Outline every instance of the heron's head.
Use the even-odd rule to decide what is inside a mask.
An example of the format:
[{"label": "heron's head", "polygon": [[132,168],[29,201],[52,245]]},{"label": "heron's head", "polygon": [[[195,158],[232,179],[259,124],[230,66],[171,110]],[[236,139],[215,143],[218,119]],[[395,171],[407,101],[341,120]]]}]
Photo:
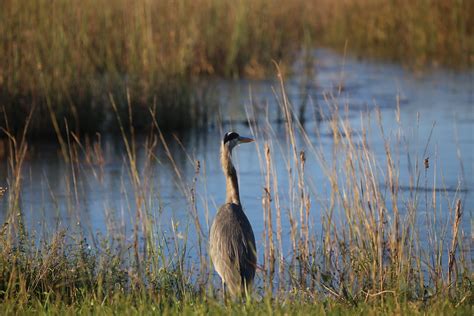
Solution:
[{"label": "heron's head", "polygon": [[230,152],[237,144],[253,142],[255,140],[254,139],[247,137],[240,136],[238,133],[234,132],[227,132],[224,137],[223,142],[223,146],[227,146]]}]

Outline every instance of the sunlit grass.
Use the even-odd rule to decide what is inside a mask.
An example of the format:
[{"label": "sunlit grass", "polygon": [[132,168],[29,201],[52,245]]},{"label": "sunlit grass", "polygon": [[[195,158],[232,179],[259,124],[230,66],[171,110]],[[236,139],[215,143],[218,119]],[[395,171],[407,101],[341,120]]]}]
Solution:
[{"label": "sunlit grass", "polygon": [[331,301],[317,302],[275,301],[268,299],[250,304],[232,303],[225,305],[215,300],[207,298],[190,301],[178,301],[167,304],[163,303],[156,297],[144,297],[138,295],[134,297],[119,294],[102,301],[87,296],[80,304],[69,305],[59,301],[52,301],[45,303],[37,301],[29,305],[18,305],[13,302],[6,302],[0,303],[0,309],[4,315],[23,314],[46,314],[103,315],[116,314],[139,315],[173,315],[177,314],[192,315],[293,315],[412,315],[472,315],[472,308],[466,304],[457,307],[447,300],[440,300],[431,304],[399,302],[388,300],[385,304],[376,306],[364,303],[357,306],[350,306]]}]

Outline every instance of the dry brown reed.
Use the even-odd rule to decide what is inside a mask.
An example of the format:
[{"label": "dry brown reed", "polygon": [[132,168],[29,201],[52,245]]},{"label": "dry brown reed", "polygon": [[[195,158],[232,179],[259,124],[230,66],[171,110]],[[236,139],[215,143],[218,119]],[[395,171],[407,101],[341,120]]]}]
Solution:
[{"label": "dry brown reed", "polygon": [[[328,97],[327,105],[330,110],[329,124],[333,137],[334,149],[331,157],[311,141],[286,97],[284,81],[280,79],[280,105],[284,114],[287,138],[281,144],[272,134],[272,126],[266,125],[264,134],[271,135],[264,145],[266,164],[262,164],[265,178],[264,203],[265,221],[265,263],[272,262],[274,257],[287,259],[277,262],[280,293],[287,293],[282,289],[309,289],[314,292],[318,289],[343,301],[353,303],[363,298],[366,301],[383,301],[391,297],[401,300],[415,297],[427,299],[426,289],[434,287],[438,293],[445,292],[453,285],[458,291],[465,286],[458,278],[453,283],[454,275],[462,275],[459,270],[455,270],[455,259],[429,261],[430,254],[455,256],[462,214],[459,203],[456,209],[451,232],[452,244],[438,243],[431,249],[426,249],[427,235],[424,231],[429,230],[435,240],[445,240],[446,231],[436,231],[437,221],[447,225],[446,221],[436,217],[441,200],[451,204],[449,197],[434,186],[431,199],[425,194],[427,223],[428,227],[420,228],[419,216],[422,194],[425,190],[420,190],[421,168],[417,162],[409,195],[401,194],[399,185],[400,165],[403,144],[400,131],[396,131],[395,143],[387,137],[382,122],[381,111],[375,110],[376,118],[385,149],[385,160],[376,159],[370,143],[370,134],[365,125],[366,118],[362,115],[362,130],[356,133],[347,119],[340,113],[337,96]],[[317,160],[331,185],[331,195],[327,202],[310,203],[319,192],[307,190],[311,186],[303,172],[308,155]],[[275,146],[283,149],[286,154],[285,163],[288,174],[288,192],[269,195],[270,179],[276,175],[271,166],[272,157],[269,149]],[[272,225],[270,215],[274,207],[278,213],[282,207],[290,209],[285,220],[289,223],[290,256],[280,247],[271,246],[273,232],[268,231]],[[320,208],[323,232],[321,241],[310,242],[317,232],[314,228],[310,230],[311,217],[318,213]],[[281,215],[277,215],[277,241],[281,241]],[[283,199],[291,202],[287,206],[272,205],[274,201]],[[432,134],[431,129],[423,155],[425,158]],[[471,264],[464,262],[462,269],[469,271]],[[305,140],[301,146],[296,143],[296,136]],[[272,273],[265,273],[265,277],[272,283]],[[265,265],[266,272],[273,272],[273,267]],[[440,271],[431,277],[431,271]],[[396,114],[399,121],[399,105]],[[268,249],[274,249],[275,255]]]},{"label": "dry brown reed", "polygon": [[456,253],[458,246],[458,236],[461,219],[462,215],[461,202],[459,199],[456,203],[455,213],[453,222],[452,235],[452,239],[451,246],[449,250],[448,273],[448,283],[451,284],[451,282],[457,282],[457,277],[458,275],[456,263]]}]

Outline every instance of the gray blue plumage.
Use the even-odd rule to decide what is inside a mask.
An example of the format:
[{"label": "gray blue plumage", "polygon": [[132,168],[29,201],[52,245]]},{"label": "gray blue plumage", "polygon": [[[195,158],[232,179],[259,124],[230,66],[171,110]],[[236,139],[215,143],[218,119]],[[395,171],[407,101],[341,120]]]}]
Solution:
[{"label": "gray blue plumage", "polygon": [[232,149],[239,144],[253,141],[252,139],[241,136],[234,132],[230,132],[225,135],[221,149],[221,162],[224,173],[226,177],[226,203],[220,207],[211,227],[209,249],[212,262],[223,283],[224,289],[227,288],[232,296],[236,297],[244,295],[250,292],[251,286],[255,275],[257,258],[255,239],[251,225],[241,206],[238,187],[237,175],[231,159]]}]

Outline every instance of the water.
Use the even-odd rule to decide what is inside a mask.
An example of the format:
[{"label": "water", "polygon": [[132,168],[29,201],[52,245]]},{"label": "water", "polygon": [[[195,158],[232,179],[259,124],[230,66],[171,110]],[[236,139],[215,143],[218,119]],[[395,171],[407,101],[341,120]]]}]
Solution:
[{"label": "water", "polygon": [[[331,51],[317,49],[312,57],[313,65],[309,70],[304,62],[294,64],[294,74],[285,81],[289,98],[299,116],[312,143],[320,146],[329,158],[334,144],[328,122],[320,119],[320,112],[327,112],[326,97],[337,94],[342,108],[346,103],[350,122],[356,132],[361,131],[361,124],[374,130],[371,143],[377,157],[383,160],[385,156],[383,141],[376,129],[375,106],[381,109],[383,127],[387,136],[394,141],[398,124],[395,117],[398,96],[399,101],[402,134],[411,158],[430,159],[432,167],[420,186],[430,191],[433,186],[433,171],[437,170],[438,187],[442,183],[451,199],[457,197],[462,198],[464,209],[462,228],[469,238],[474,207],[474,106],[474,71],[456,73],[444,70],[434,70],[418,74],[394,64],[345,58]],[[205,237],[218,206],[225,201],[225,182],[219,163],[219,151],[221,139],[226,131],[234,130],[243,135],[250,135],[251,131],[246,123],[248,116],[262,124],[267,116],[273,129],[274,144],[285,141],[285,128],[281,123],[276,98],[281,98],[277,80],[218,80],[207,83],[219,93],[219,121],[204,131],[193,131],[179,137],[182,146],[172,137],[168,137],[170,151],[183,179],[179,180],[163,148],[159,145],[154,153],[157,159],[145,170],[147,159],[143,136],[137,139],[137,159],[141,182],[149,178],[147,200],[149,211],[155,219],[155,227],[171,237],[171,222],[176,225],[180,236],[185,235],[189,225],[189,242],[197,244],[188,199],[183,195],[182,184],[189,191],[195,176],[195,160],[200,162],[196,199],[197,211]],[[21,204],[28,226],[41,237],[61,228],[71,231],[82,230],[89,236],[121,232],[131,241],[135,215],[133,190],[129,175],[128,162],[121,137],[102,136],[103,164],[94,164],[92,168],[82,161],[81,166],[74,171],[78,180],[76,184],[71,181],[71,166],[63,161],[58,147],[53,143],[32,144],[24,166]],[[255,144],[241,146],[235,150],[234,159],[239,175],[241,199],[260,246],[264,226],[262,204],[264,181],[258,153],[263,151],[263,140],[259,139]],[[330,187],[316,158],[308,154],[306,173],[308,190],[313,202],[310,217],[315,232],[319,231],[322,210],[317,206],[326,203],[329,197]],[[274,146],[274,160],[284,212],[291,208],[291,201],[285,197],[290,185],[285,162],[287,151]],[[400,161],[400,183],[402,190],[410,186],[406,152]],[[0,166],[0,186],[5,186],[8,173],[7,162],[3,160]],[[289,221],[283,219],[284,249],[289,249]],[[7,196],[1,200],[0,219],[5,221],[7,206]],[[450,216],[448,205],[443,205],[443,217]],[[307,149],[302,139],[298,138],[299,149]],[[368,111],[371,116],[361,115],[361,111]],[[258,249],[261,261],[262,249]]]}]

